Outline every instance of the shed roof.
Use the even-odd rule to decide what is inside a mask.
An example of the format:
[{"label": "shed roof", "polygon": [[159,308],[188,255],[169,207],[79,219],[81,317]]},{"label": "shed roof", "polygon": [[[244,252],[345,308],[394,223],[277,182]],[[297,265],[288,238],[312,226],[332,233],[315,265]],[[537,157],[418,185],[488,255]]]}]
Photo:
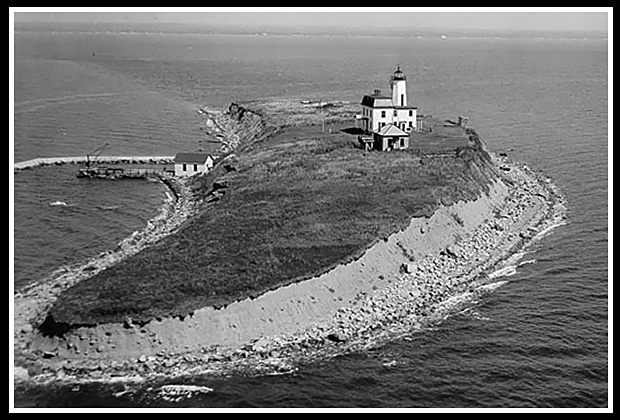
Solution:
[{"label": "shed roof", "polygon": [[379,132],[378,130],[377,134],[384,137],[389,136],[408,136],[410,135],[393,124],[391,123],[384,126]]},{"label": "shed roof", "polygon": [[207,153],[192,153],[180,152],[175,155],[175,160],[174,158],[175,163],[205,163],[211,155]]}]

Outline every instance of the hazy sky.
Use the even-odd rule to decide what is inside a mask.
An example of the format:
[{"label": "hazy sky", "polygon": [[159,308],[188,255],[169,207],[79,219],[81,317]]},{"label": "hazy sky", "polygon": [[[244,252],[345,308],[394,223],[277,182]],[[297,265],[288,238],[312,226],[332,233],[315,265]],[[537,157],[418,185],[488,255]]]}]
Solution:
[{"label": "hazy sky", "polygon": [[583,12],[554,12],[499,12],[495,11],[453,12],[385,11],[370,11],[362,9],[353,9],[340,12],[315,12],[311,11],[299,12],[218,12],[201,9],[193,12],[173,12],[147,11],[127,12],[121,11],[112,13],[102,12],[47,12],[15,13],[15,21],[112,22],[138,22],[142,23],[157,22],[230,25],[301,26],[326,26],[350,28],[415,28],[493,30],[580,31],[607,31],[607,15],[606,11]]}]

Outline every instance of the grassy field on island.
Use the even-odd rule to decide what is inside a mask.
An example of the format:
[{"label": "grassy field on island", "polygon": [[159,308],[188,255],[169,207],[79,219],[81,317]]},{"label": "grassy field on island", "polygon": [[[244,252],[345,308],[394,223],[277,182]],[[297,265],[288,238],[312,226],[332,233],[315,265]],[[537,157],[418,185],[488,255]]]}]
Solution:
[{"label": "grassy field on island", "polygon": [[413,135],[410,150],[387,152],[366,152],[357,147],[356,138],[341,131],[349,123],[328,125],[324,133],[320,124],[289,127],[263,141],[251,145],[216,167],[214,171],[193,181],[194,194],[208,198],[201,213],[184,224],[180,231],[162,240],[154,246],[74,286],[63,293],[50,311],[53,322],[64,327],[122,321],[129,318],[138,323],[170,316],[183,317],[204,306],[221,306],[317,275],[360,255],[372,244],[407,226],[412,217],[430,217],[440,204],[447,205],[479,196],[495,175],[488,156],[476,136],[462,129]]}]

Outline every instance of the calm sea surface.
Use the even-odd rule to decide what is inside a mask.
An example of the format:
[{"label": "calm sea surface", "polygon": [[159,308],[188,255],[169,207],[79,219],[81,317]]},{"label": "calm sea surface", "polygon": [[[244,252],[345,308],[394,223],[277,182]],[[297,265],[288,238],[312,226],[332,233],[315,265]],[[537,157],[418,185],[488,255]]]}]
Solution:
[{"label": "calm sea surface", "polygon": [[[277,97],[356,101],[374,88],[389,89],[387,79],[398,63],[407,75],[410,101],[423,113],[449,119],[465,114],[493,151],[510,150],[511,156],[550,176],[566,197],[569,222],[530,247],[513,275],[501,279],[505,284],[432,330],[418,332],[375,349],[301,367],[296,373],[282,376],[214,378],[195,376],[181,383],[211,387],[214,391],[175,403],[162,400],[148,389],[168,383],[142,384],[134,392],[115,397],[122,385],[16,389],[16,406],[69,407],[263,407],[328,406],[349,407],[603,407],[608,405],[608,216],[607,40],[378,38],[371,37],[209,35],[150,33],[15,33],[14,162],[37,157],[83,155],[109,141],[105,154],[170,155],[180,150],[192,151],[204,146],[199,106],[224,107],[231,101]],[[75,179],[73,166],[34,169],[14,175],[14,282],[16,289],[39,280],[61,266],[79,262],[112,247],[156,214],[166,195],[161,184],[137,181],[111,182]]]}]

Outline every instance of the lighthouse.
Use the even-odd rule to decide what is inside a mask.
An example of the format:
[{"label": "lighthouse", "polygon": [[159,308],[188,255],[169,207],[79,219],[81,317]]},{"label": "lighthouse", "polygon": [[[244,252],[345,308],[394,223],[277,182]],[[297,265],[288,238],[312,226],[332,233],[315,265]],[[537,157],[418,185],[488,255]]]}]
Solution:
[{"label": "lighthouse", "polygon": [[390,78],[391,96],[382,95],[380,89],[375,89],[374,94],[364,95],[361,103],[362,107],[361,119],[363,124],[362,128],[365,134],[361,136],[359,140],[367,150],[374,149],[384,151],[388,150],[405,149],[409,147],[410,132],[417,130],[417,107],[408,105],[407,100],[406,77],[399,66]]},{"label": "lighthouse", "polygon": [[401,107],[407,107],[406,75],[400,70],[400,66],[397,66],[397,70],[393,74],[390,79],[390,86],[392,93],[392,102],[394,106]]}]

